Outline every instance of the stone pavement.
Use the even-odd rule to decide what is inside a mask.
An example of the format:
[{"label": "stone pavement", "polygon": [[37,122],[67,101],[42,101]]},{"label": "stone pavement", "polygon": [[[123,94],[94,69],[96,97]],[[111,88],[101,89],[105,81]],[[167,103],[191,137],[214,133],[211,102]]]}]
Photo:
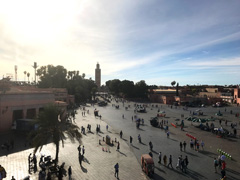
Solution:
[{"label": "stone pavement", "polygon": [[[67,140],[64,144],[64,149],[61,145],[59,155],[59,164],[65,161],[65,170],[67,170],[69,166],[72,166],[72,179],[77,180],[96,180],[116,179],[114,176],[114,166],[118,161],[119,165],[119,179],[143,180],[148,179],[142,171],[140,165],[131,149],[125,140],[119,138],[119,133],[116,133],[110,126],[107,132],[106,127],[106,123],[98,118],[97,120],[93,115],[93,111],[91,111],[84,117],[82,117],[82,113],[79,109],[75,122],[79,127],[84,126],[87,133],[82,137],[82,144],[85,148],[85,159],[80,167],[77,148],[79,144],[77,143],[72,143]],[[13,175],[16,180],[20,180],[29,175],[31,180],[35,180],[38,179],[38,174],[40,167],[36,173],[28,174],[28,155],[33,152],[33,149],[25,146],[25,142],[22,137],[19,135],[14,137],[15,141],[15,146],[13,150],[10,150],[8,154],[6,150],[0,150],[0,164],[7,170],[7,180],[10,180]],[[55,155],[55,148],[53,144],[46,144],[41,151],[36,154],[39,162],[40,154],[51,155],[54,159]],[[113,140],[117,139],[120,143],[120,152],[116,151],[116,143],[113,147],[109,146],[102,142],[103,137],[106,137],[108,134]],[[10,135],[4,134],[0,134],[0,141],[1,144],[7,140],[10,140]],[[96,134],[96,124],[100,124],[102,133]],[[87,130],[87,124],[91,124],[92,133],[88,133]],[[108,149],[108,152],[102,151],[103,147]],[[102,145],[99,145],[99,139],[101,139]],[[66,180],[68,177],[64,177]]]},{"label": "stone pavement", "polygon": [[[239,125],[237,126],[238,134],[238,138],[219,138],[213,133],[201,130],[195,127],[198,123],[192,123],[185,120],[185,126],[184,131],[181,131],[179,127],[175,128],[169,123],[176,123],[175,119],[181,119],[181,114],[184,114],[184,117],[188,117],[190,113],[200,108],[191,108],[187,111],[182,109],[184,107],[171,108],[166,105],[158,104],[160,109],[166,111],[167,117],[161,119],[168,120],[169,124],[170,136],[168,139],[165,132],[163,129],[152,127],[149,122],[150,118],[156,116],[158,108],[147,108],[147,113],[134,113],[134,109],[133,102],[125,102],[125,106],[120,102],[115,102],[111,102],[119,106],[118,109],[110,105],[103,107],[97,107],[102,117],[102,119],[112,126],[118,132],[123,131],[123,137],[127,137],[132,136],[134,144],[137,147],[132,150],[139,161],[141,154],[149,152],[148,142],[152,140],[153,146],[153,156],[155,164],[155,174],[153,179],[200,179],[219,179],[221,175],[220,172],[214,173],[213,161],[214,157],[218,157],[217,148],[220,148],[232,155],[233,160],[226,159],[227,167],[226,173],[227,175],[227,179],[235,180],[236,179],[240,179],[240,175],[239,171],[240,167],[240,161],[239,150],[240,146],[239,137]],[[229,125],[232,123],[239,123],[239,119],[229,112],[231,110],[235,113],[240,111],[240,107],[227,107],[227,112],[224,112],[224,108],[219,108],[205,107],[207,108],[201,108],[205,115],[197,117],[207,118],[212,116],[216,117],[215,113],[219,111],[223,112],[223,116],[219,117],[229,120],[228,127],[223,122],[223,127],[231,129]],[[200,140],[204,140],[205,144],[204,150],[196,151],[190,149],[189,144],[190,138],[185,135],[189,133],[196,137]],[[166,167],[157,163],[158,159],[157,153],[161,151],[166,156],[173,155],[173,161],[174,169]],[[181,172],[175,168],[177,163],[177,159],[181,154],[184,158],[187,155],[189,159],[189,167],[186,174]],[[135,115],[145,120],[144,126],[141,126],[137,129],[134,121],[130,119]],[[186,152],[180,151],[179,142],[187,141],[187,148]],[[141,135],[143,144],[136,143],[138,133]],[[219,127],[219,121],[214,121],[215,126]],[[124,110],[127,105],[131,106],[128,110]],[[124,119],[121,117],[124,113]]]}]

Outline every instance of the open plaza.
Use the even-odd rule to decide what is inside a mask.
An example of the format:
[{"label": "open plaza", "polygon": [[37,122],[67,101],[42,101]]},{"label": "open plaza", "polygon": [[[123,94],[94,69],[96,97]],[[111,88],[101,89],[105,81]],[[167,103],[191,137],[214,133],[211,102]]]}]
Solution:
[{"label": "open plaza", "polygon": [[[62,148],[60,146],[59,163],[65,163],[64,168],[67,176],[67,168],[72,166],[72,179],[117,179],[114,176],[114,164],[119,163],[119,179],[200,179],[220,179],[222,170],[218,169],[215,173],[214,162],[214,158],[218,158],[220,154],[219,149],[230,155],[232,159],[225,157],[227,179],[240,179],[239,133],[239,118],[234,115],[240,111],[238,106],[220,107],[211,107],[191,108],[185,109],[185,107],[161,104],[139,103],[147,108],[145,113],[139,113],[135,111],[136,102],[118,101],[113,100],[106,106],[90,105],[82,106],[77,110],[76,119],[71,123],[75,123],[80,127],[87,129],[89,123],[91,126],[91,132],[86,131],[82,138],[81,148],[83,145],[85,148],[84,158],[81,167],[78,158],[78,143],[71,143],[68,139]],[[36,172],[31,171],[29,175],[28,157],[33,151],[25,137],[18,134],[1,134],[0,143],[4,145],[4,142],[14,140],[14,144],[13,148],[0,150],[0,160],[1,164],[5,169],[9,180],[13,177],[18,180],[28,176],[32,179],[37,179],[40,169],[39,165]],[[234,133],[231,124],[236,128],[237,132],[236,137],[227,136],[223,137],[199,128],[200,122],[193,122],[186,119],[192,117],[208,119],[214,119],[214,121],[209,121],[208,124],[214,123],[215,128],[222,128],[227,130],[232,134]],[[155,172],[153,176],[149,177],[145,175],[141,168],[141,155],[150,153],[149,144],[150,140],[153,145],[152,153],[155,166]],[[55,155],[55,146],[51,144],[47,144],[43,148],[41,152],[36,152],[38,163],[41,155],[50,155],[53,159]],[[185,134],[193,135],[199,142],[204,141],[204,148],[200,147],[198,151],[190,148],[190,137]],[[180,169],[176,167],[179,156],[188,157],[189,163],[185,173]],[[155,127],[151,126],[150,119],[157,116],[160,111],[165,113],[165,117],[159,117],[159,122],[165,122],[163,128]],[[167,162],[171,154],[173,168],[159,163],[159,152],[167,156]],[[114,145],[108,145],[105,143],[107,134],[111,139]],[[144,124],[140,123],[139,129],[136,126],[136,119],[144,119]],[[185,151],[180,149],[180,142],[187,142]],[[96,133],[96,127],[100,125],[100,132]],[[142,143],[137,142],[139,134],[141,137]],[[94,116],[94,110],[97,110],[99,116]],[[184,119],[184,126],[182,130],[180,124]],[[166,127],[168,125],[169,137],[167,135]],[[130,145],[130,135],[134,139]],[[117,141],[120,145],[118,152],[117,150]],[[222,116],[215,115],[221,111]],[[122,139],[119,135],[122,130]],[[52,176],[52,179],[57,179],[57,177]],[[64,180],[69,177],[64,175]],[[197,112],[202,111],[201,116]]]}]

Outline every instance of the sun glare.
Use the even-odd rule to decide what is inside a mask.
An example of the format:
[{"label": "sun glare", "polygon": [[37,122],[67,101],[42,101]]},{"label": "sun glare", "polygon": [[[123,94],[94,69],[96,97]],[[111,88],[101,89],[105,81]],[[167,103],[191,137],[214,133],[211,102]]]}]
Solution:
[{"label": "sun glare", "polygon": [[3,19],[7,25],[4,29],[12,34],[15,40],[28,43],[34,40],[40,42],[48,40],[49,41],[55,41],[60,35],[62,36],[72,25],[74,21],[74,13],[76,13],[76,8],[73,1],[59,1],[55,0],[47,1],[46,0],[40,1],[27,0],[19,1],[18,0],[14,1],[5,1],[5,2],[0,9]]}]

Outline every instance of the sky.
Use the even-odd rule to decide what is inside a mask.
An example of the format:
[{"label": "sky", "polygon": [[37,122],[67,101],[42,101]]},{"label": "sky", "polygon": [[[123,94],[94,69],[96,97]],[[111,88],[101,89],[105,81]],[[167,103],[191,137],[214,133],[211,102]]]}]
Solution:
[{"label": "sky", "polygon": [[221,85],[240,84],[240,0],[234,0],[131,0],[25,0],[9,0],[0,2],[0,78],[12,75],[15,81],[15,66],[17,66],[17,80],[28,80],[24,75],[24,71],[29,72],[31,82],[34,78],[34,70],[32,66],[36,62],[39,67],[50,64],[55,66],[60,65],[71,71],[76,70],[86,74],[86,78],[95,79],[95,70],[97,62],[100,63],[102,84],[109,80],[117,79],[137,82],[143,79],[149,85],[171,85],[172,80],[182,85],[196,85],[200,84]]}]

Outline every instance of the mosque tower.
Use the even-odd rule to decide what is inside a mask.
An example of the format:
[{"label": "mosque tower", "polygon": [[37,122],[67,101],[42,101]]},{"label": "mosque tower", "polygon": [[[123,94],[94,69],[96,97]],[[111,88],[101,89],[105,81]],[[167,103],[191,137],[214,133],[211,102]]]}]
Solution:
[{"label": "mosque tower", "polygon": [[101,71],[99,63],[97,63],[95,71],[95,82],[99,89],[101,86]]}]

